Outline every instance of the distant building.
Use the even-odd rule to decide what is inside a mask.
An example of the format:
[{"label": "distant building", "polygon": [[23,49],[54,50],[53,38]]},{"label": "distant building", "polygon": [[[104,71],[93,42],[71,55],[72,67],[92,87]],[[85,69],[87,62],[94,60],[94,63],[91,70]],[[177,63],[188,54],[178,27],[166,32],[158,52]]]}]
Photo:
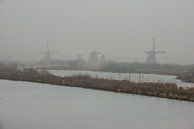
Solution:
[{"label": "distant building", "polygon": [[156,51],[155,40],[155,38],[153,38],[153,50],[147,51],[144,52],[147,54],[147,59],[146,60],[147,64],[157,64],[157,61],[156,56],[159,54],[164,54],[167,52],[161,51]]},{"label": "distant building", "polygon": [[106,60],[105,56],[103,55],[101,55],[100,61],[103,62],[107,61]]},{"label": "distant building", "polygon": [[105,56],[102,54],[100,53],[102,52],[92,51],[90,54],[89,58],[88,59],[88,64],[90,65],[91,69],[96,69],[100,67],[106,60]]},{"label": "distant building", "polygon": [[57,52],[59,51],[50,51],[49,45],[47,42],[46,47],[46,51],[42,52],[40,52],[44,55],[44,59],[40,61],[42,62],[41,63],[45,65],[46,66],[52,65],[51,64],[53,60],[52,58],[52,54]]},{"label": "distant building", "polygon": [[99,62],[99,57],[98,56],[99,52],[95,51],[92,51],[90,54],[88,61],[89,64],[93,65],[97,65]]}]

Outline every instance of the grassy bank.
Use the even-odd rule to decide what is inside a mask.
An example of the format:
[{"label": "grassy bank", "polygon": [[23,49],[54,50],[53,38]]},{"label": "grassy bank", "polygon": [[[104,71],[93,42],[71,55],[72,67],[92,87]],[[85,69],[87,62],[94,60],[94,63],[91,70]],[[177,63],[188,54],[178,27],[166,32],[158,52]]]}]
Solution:
[{"label": "grassy bank", "polygon": [[190,101],[194,102],[194,88],[183,88],[179,87],[178,88],[176,84],[166,83],[145,83],[147,82],[142,83],[138,83],[130,82],[126,80],[118,81],[120,80],[113,80],[105,79],[93,78],[89,76],[80,76],[62,77],[56,76],[51,74],[46,71],[39,71],[32,69],[27,69],[19,70],[15,68],[0,67],[0,78],[3,79],[13,80],[20,81],[25,81],[42,83],[46,83],[56,85],[66,86],[73,87],[77,87],[93,89],[104,90],[108,91],[119,92],[142,95],[159,97],[173,99],[181,100]]}]

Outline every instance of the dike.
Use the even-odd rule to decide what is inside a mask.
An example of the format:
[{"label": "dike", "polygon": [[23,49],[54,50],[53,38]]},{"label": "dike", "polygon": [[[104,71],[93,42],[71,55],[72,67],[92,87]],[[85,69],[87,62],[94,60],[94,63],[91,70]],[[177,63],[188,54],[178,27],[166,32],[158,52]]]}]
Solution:
[{"label": "dike", "polygon": [[30,82],[45,83],[55,85],[65,86],[72,87],[77,87],[84,88],[101,90],[108,91],[125,93],[134,94],[164,98],[180,100],[189,101],[194,102],[194,88],[187,88],[179,87],[178,88],[176,84],[168,83],[150,83],[146,82],[142,83],[138,83],[130,82],[126,80],[113,80],[107,79],[93,78],[89,76],[85,75],[81,76],[77,76],[61,77],[53,75],[46,71],[40,71],[33,69],[25,69],[21,70],[14,68],[1,67],[0,70],[0,79],[14,80],[17,81],[26,81]]}]

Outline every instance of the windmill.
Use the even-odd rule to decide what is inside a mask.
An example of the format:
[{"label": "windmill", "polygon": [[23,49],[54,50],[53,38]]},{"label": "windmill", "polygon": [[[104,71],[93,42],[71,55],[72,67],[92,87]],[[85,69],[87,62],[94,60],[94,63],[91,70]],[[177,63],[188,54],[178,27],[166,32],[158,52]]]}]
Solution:
[{"label": "windmill", "polygon": [[52,62],[52,54],[57,52],[59,51],[50,51],[49,45],[47,42],[46,47],[46,51],[40,53],[43,54],[44,54],[44,61],[43,59],[44,64],[48,64],[46,65],[50,64],[51,60]]},{"label": "windmill", "polygon": [[99,54],[101,54],[101,53],[95,50],[96,51],[92,51],[90,54],[89,60],[88,58],[89,63],[93,64],[97,64],[99,60],[99,56],[98,58]]},{"label": "windmill", "polygon": [[99,54],[100,56],[101,52],[97,51],[96,45],[96,41],[95,39],[94,46],[94,50],[90,52],[90,55],[88,59],[88,62],[93,65],[97,65],[99,62]]},{"label": "windmill", "polygon": [[147,51],[144,52],[147,54],[147,58],[146,62],[149,64],[157,64],[157,60],[156,57],[158,54],[164,54],[167,52],[163,51],[156,51],[156,47],[155,42],[156,44],[155,36],[153,39],[153,50]]}]

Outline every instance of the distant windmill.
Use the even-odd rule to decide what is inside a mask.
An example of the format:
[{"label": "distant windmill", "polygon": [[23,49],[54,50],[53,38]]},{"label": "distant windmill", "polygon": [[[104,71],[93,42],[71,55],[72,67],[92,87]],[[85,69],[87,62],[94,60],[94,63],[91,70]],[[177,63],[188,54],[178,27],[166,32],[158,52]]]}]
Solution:
[{"label": "distant windmill", "polygon": [[102,53],[98,52],[95,50],[94,52],[93,50],[90,54],[89,60],[88,58],[89,63],[93,64],[97,64],[99,60],[99,56],[98,58],[99,54],[100,54]]},{"label": "distant windmill", "polygon": [[49,45],[47,42],[46,47],[46,51],[40,53],[43,54],[44,54],[45,58],[44,56],[44,62],[45,64],[49,64],[52,60],[52,54],[57,52],[59,51],[50,51]]},{"label": "distant windmill", "polygon": [[153,41],[153,50],[147,51],[144,52],[147,54],[147,58],[146,62],[149,64],[157,64],[157,61],[156,56],[159,54],[164,54],[167,52],[163,51],[156,51],[156,47],[155,42],[156,44],[155,38],[154,36]]}]

